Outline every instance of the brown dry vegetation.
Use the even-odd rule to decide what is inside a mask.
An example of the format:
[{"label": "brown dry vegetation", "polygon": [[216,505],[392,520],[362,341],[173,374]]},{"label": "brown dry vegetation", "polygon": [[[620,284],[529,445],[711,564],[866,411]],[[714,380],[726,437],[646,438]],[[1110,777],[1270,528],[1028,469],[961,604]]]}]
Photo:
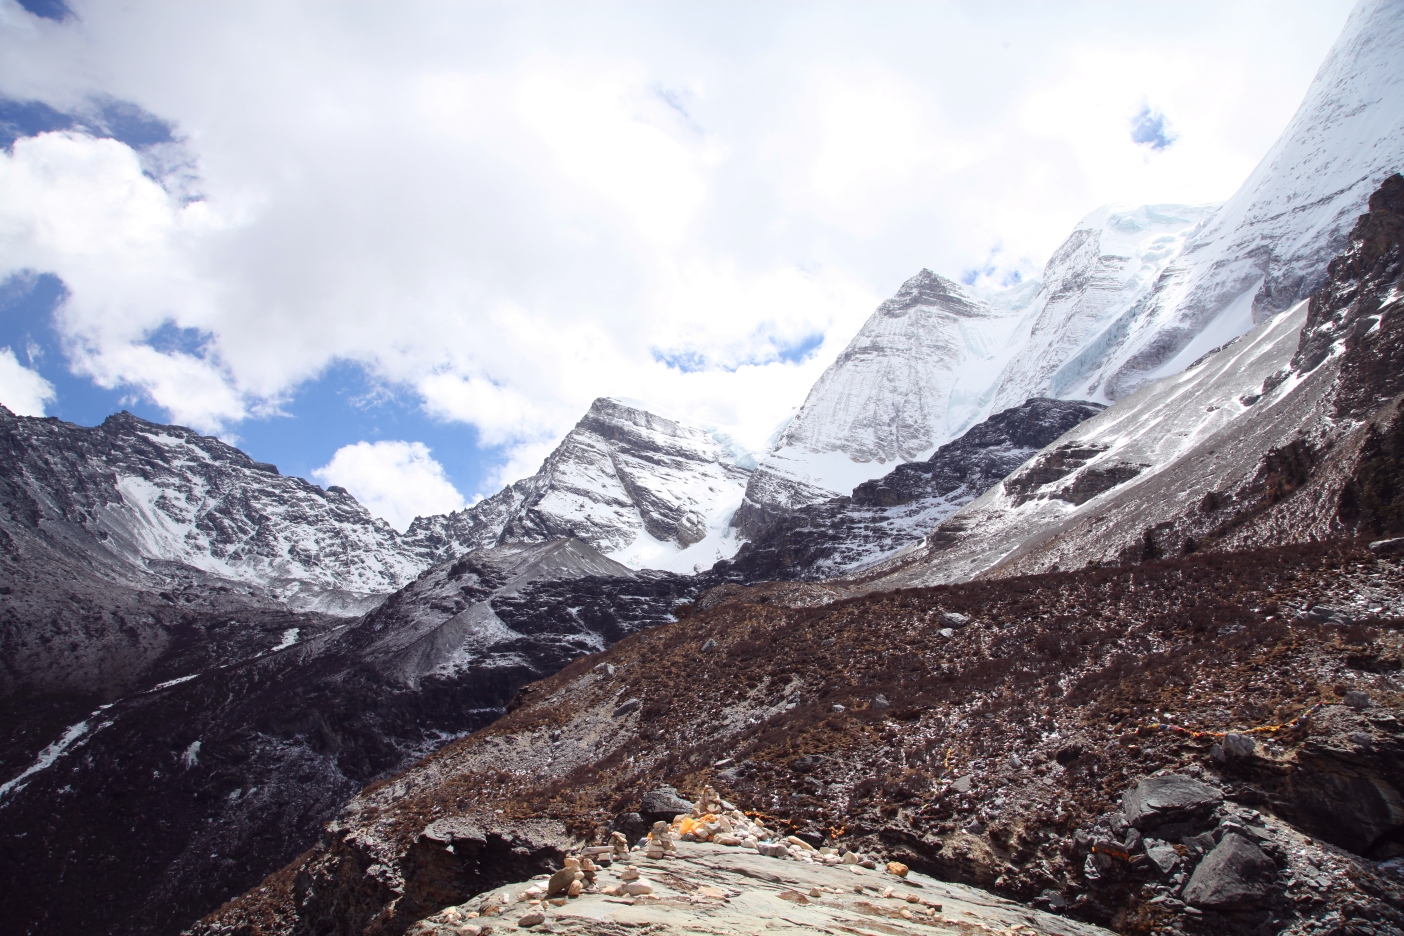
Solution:
[{"label": "brown dry vegetation", "polygon": [[[368,788],[348,809],[336,832],[379,861],[401,860],[430,821],[466,815],[502,825],[550,817],[580,839],[597,838],[617,813],[637,808],[642,793],[666,782],[687,793],[711,782],[729,798],[792,829],[883,853],[940,877],[976,883],[1028,901],[1049,890],[1065,895],[1074,914],[1131,930],[1155,928],[1141,906],[1139,877],[1091,888],[1080,874],[1086,846],[1077,840],[1137,779],[1165,767],[1217,767],[1205,756],[1213,739],[1155,727],[1165,722],[1209,732],[1283,724],[1319,703],[1335,703],[1348,689],[1366,688],[1381,709],[1400,711],[1403,573],[1397,558],[1379,558],[1355,542],[1185,557],[1132,567],[1096,569],[873,595],[811,608],[749,602],[750,589],[731,589],[726,602],[632,637],[526,689],[503,720],[442,750],[403,775]],[[1315,717],[1298,727],[1266,735],[1255,764],[1216,777],[1231,797],[1329,838],[1280,788],[1303,744],[1340,726]],[[1380,608],[1350,628],[1326,627],[1295,616],[1317,602]],[[348,853],[335,836],[301,866],[325,882]],[[1377,915],[1399,896],[1374,884],[1364,899]],[[249,920],[259,901],[247,897],[225,909],[225,920]],[[971,625],[942,637],[942,611],[968,614]],[[1325,901],[1273,908],[1278,917],[1326,910]],[[808,600],[793,588],[782,595],[757,588],[757,598]],[[375,925],[393,931],[411,921],[391,914]],[[610,718],[621,701],[638,698],[637,711]],[[956,792],[951,778],[970,775],[970,792]],[[290,900],[287,875],[268,884]],[[617,668],[612,678],[594,671],[604,661]]]}]

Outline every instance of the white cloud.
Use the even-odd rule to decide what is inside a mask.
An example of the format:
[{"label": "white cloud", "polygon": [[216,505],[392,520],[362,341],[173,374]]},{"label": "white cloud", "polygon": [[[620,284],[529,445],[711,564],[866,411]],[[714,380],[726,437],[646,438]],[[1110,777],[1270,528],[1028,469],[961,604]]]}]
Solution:
[{"label": "white cloud", "polygon": [[443,469],[422,442],[380,441],[372,443],[362,441],[339,448],[328,464],[312,472],[313,477],[327,484],[343,486],[375,516],[382,518],[403,533],[415,517],[446,513],[466,506],[464,498],[446,478]]},{"label": "white cloud", "polygon": [[[22,269],[57,272],[70,292],[56,320],[79,369],[106,386],[133,385],[182,423],[217,432],[270,408],[337,358],[363,363],[374,380],[416,391],[433,417],[470,423],[511,472],[530,466],[601,394],[637,397],[760,445],[880,300],[923,265],[953,277],[998,255],[1003,268],[1037,267],[1086,213],[1104,202],[1211,201],[1228,197],[1286,123],[1345,17],[1348,1],[1183,5],[1168,19],[1157,6],[1127,7],[1111,18],[1100,4],[743,6],[650,5],[621,8],[413,4],[373,7],[75,2],[76,20],[49,28],[0,0],[0,94],[71,106],[98,92],[133,101],[175,124],[196,160],[204,201],[187,203],[144,174],[139,156],[118,142],[57,133],[20,141],[0,161],[0,276]],[[1169,116],[1180,140],[1151,158],[1129,139],[1128,121],[1146,99]],[[211,336],[198,353],[147,343],[165,325]],[[822,334],[811,360],[777,361],[776,350]],[[658,363],[659,352],[705,365],[691,374]]]},{"label": "white cloud", "polygon": [[38,373],[22,365],[9,347],[0,347],[0,403],[17,415],[28,416],[44,416],[46,404],[53,402],[55,398],[55,388]]}]

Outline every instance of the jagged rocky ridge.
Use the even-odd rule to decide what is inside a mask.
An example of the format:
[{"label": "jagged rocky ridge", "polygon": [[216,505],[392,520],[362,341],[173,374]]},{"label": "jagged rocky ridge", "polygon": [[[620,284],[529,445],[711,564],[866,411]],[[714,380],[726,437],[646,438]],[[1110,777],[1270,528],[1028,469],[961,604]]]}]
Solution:
[{"label": "jagged rocky ridge", "polygon": [[631,571],[576,540],[493,547],[432,568],[366,616],[355,620],[264,609],[186,609],[160,662],[162,681],[116,695],[32,695],[6,717],[10,741],[5,753],[10,781],[0,791],[0,844],[8,858],[0,875],[7,931],[76,932],[91,924],[92,906],[103,906],[103,931],[116,934],[171,934],[250,885],[312,844],[322,826],[357,789],[451,739],[495,720],[520,687],[641,628],[670,620],[673,607],[696,592],[692,580],[668,573]]},{"label": "jagged rocky ridge", "polygon": [[[682,621],[635,635],[526,689],[506,718],[358,795],[329,828],[318,847],[194,928],[196,933],[392,933],[485,890],[558,866],[563,849],[602,837],[616,820],[626,828],[660,784],[694,795],[707,783],[782,829],[904,862],[915,869],[1139,934],[1171,927],[1190,934],[1400,931],[1404,926],[1404,815],[1398,814],[1404,693],[1399,674],[1404,578],[1399,558],[1343,543],[1189,557],[1141,565],[879,594],[811,607],[790,607],[775,590],[732,588]],[[1234,901],[1183,889],[1207,853],[1234,835],[1248,836],[1266,863]],[[1144,779],[1169,769],[1212,788],[1206,808],[1136,820],[1135,837],[1119,807]],[[1290,723],[1293,727],[1234,741],[1189,732],[1235,732]]]},{"label": "jagged rocky ridge", "polygon": [[992,416],[940,448],[926,461],[902,463],[882,478],[860,484],[851,495],[808,505],[776,519],[741,547],[734,560],[717,564],[712,571],[720,578],[754,581],[770,579],[819,579],[850,572],[920,542],[943,519],[1006,477],[1030,456],[1102,409],[1101,404],[1036,398]]}]

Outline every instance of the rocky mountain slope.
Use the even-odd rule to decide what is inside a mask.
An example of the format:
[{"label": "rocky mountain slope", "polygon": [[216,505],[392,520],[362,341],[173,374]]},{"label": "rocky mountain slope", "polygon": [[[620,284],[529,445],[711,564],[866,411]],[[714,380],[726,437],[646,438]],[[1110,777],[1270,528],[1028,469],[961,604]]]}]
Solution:
[{"label": "rocky mountain slope", "polygon": [[[358,795],[329,827],[320,845],[199,925],[196,933],[395,933],[479,893],[559,867],[563,851],[607,837],[611,828],[638,829],[639,815],[673,803],[663,784],[695,796],[707,783],[770,827],[888,860],[1130,933],[1364,933],[1404,929],[1403,814],[1398,813],[1404,693],[1398,667],[1404,572],[1398,557],[1341,542],[871,595],[800,608],[776,603],[764,589],[733,589],[680,622],[637,634],[525,690],[507,717]],[[1146,782],[1170,770],[1195,796],[1159,796]]]},{"label": "rocky mountain slope", "polygon": [[449,740],[498,718],[519,687],[641,628],[671,620],[672,608],[695,593],[693,581],[673,574],[630,570],[576,540],[483,549],[431,569],[360,620],[246,608],[235,611],[187,608],[158,666],[164,679],[114,697],[34,694],[6,715],[8,780],[0,789],[0,848],[9,856],[0,875],[6,932],[76,932],[91,924],[91,907],[104,907],[104,933],[171,934],[312,845],[321,827],[358,788]]},{"label": "rocky mountain slope", "polygon": [[173,563],[301,608],[351,612],[408,582],[437,557],[430,550],[407,548],[388,524],[374,518],[342,488],[324,490],[299,478],[280,476],[275,466],[254,462],[240,450],[182,427],[157,425],[123,412],[90,429],[53,419],[18,417],[0,408],[0,492],[5,508],[0,514],[9,559],[19,575],[42,559],[78,565],[112,581],[151,586],[163,581]]},{"label": "rocky mountain slope", "polygon": [[726,526],[741,500],[750,472],[710,433],[607,398],[600,398],[543,464],[538,473],[465,510],[448,516],[417,519],[406,534],[411,540],[450,543],[536,542],[574,536],[631,567],[693,572],[733,553],[738,544]]},{"label": "rocky mountain slope", "polygon": [[1099,404],[1036,398],[992,416],[936,450],[927,461],[902,463],[882,478],[862,483],[850,495],[808,505],[778,518],[742,547],[733,561],[718,563],[712,570],[717,577],[751,582],[769,579],[820,579],[852,572],[918,543],[946,517],[996,484],[1036,452],[1103,408]]},{"label": "rocky mountain slope", "polygon": [[1104,562],[1118,562],[1207,548],[1228,549],[1347,535],[1362,526],[1373,536],[1402,529],[1393,508],[1396,464],[1387,453],[1399,432],[1404,332],[1399,316],[1404,273],[1404,178],[1396,174],[1385,181],[1355,225],[1346,251],[1331,263],[1326,284],[1311,300],[1273,318],[1182,373],[1141,390],[1070,432],[930,534],[924,549],[878,579],[873,587],[930,583]]}]

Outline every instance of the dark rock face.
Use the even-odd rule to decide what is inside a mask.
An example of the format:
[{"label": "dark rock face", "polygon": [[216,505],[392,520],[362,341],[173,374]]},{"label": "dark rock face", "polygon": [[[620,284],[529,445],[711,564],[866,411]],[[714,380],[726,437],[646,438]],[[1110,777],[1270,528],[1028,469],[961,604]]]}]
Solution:
[{"label": "dark rock face", "polygon": [[1141,832],[1153,832],[1168,824],[1182,824],[1204,822],[1224,800],[1222,791],[1192,778],[1178,774],[1167,774],[1143,780],[1123,797],[1122,808],[1127,822]]},{"label": "dark rock face", "polygon": [[643,795],[639,812],[649,822],[663,821],[671,823],[674,817],[681,814],[690,814],[693,808],[693,803],[681,797],[673,790],[655,790]]},{"label": "dark rock face", "polygon": [[947,516],[998,483],[1034,453],[1104,408],[1095,403],[1037,398],[992,416],[936,451],[927,461],[900,464],[885,477],[859,485],[850,497],[834,499],[787,513],[774,513],[753,524],[759,531],[732,561],[714,566],[714,574],[735,580],[816,579],[840,573],[878,559],[906,545],[918,542]]},{"label": "dark rock face", "polygon": [[1185,902],[1197,907],[1219,910],[1241,909],[1254,906],[1267,896],[1271,877],[1275,870],[1275,865],[1256,844],[1239,834],[1230,833],[1224,835],[1221,841],[1196,867],[1184,892]]},{"label": "dark rock face", "polygon": [[1398,287],[1404,274],[1404,178],[1397,173],[1387,178],[1369,200],[1369,212],[1361,216],[1351,233],[1347,249],[1329,263],[1326,284],[1310,299],[1307,318],[1291,368],[1301,374],[1316,369],[1337,347],[1344,346],[1337,411],[1353,416],[1404,390],[1404,340],[1396,319],[1404,312]]},{"label": "dark rock face", "polygon": [[993,415],[970,429],[959,438],[942,447],[925,462],[903,463],[883,478],[861,484],[852,493],[853,504],[876,507],[889,507],[910,503],[919,499],[949,494],[965,485],[976,487],[986,481],[985,489],[1006,476],[1019,463],[1009,464],[1020,453],[1038,451],[1105,407],[1089,402],[1033,398],[1018,406]]}]

